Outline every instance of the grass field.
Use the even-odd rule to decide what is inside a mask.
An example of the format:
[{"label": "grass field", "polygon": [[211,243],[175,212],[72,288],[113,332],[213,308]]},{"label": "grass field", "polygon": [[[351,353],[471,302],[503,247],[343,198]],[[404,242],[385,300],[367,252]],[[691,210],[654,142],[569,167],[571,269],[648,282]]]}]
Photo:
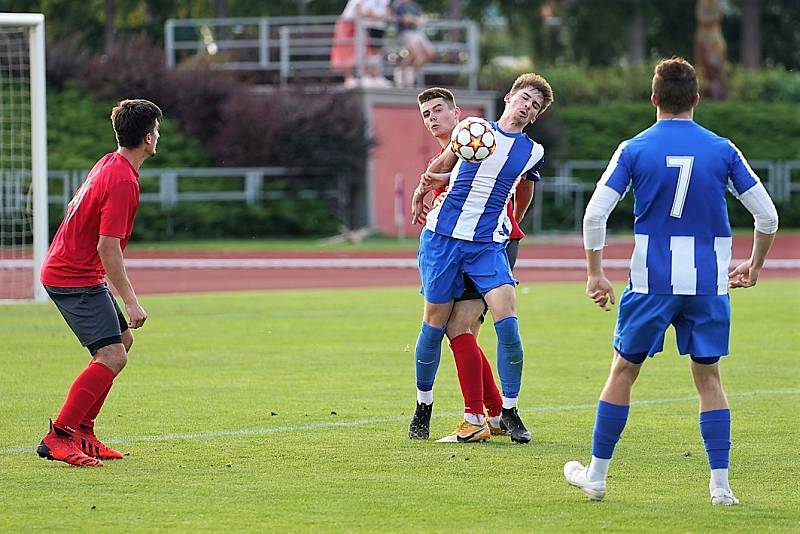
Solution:
[{"label": "grass field", "polygon": [[[45,528],[104,531],[191,531],[247,530],[280,531],[472,531],[482,529],[526,531],[800,531],[797,492],[800,383],[799,281],[763,281],[756,289],[735,292],[732,355],[722,366],[734,416],[731,482],[743,505],[725,510],[709,506],[706,459],[697,425],[696,400],[685,360],[677,357],[670,337],[667,352],[647,363],[636,389],[631,417],[612,466],[607,499],[592,504],[564,482],[560,469],[566,460],[588,458],[595,403],[607,372],[614,315],[594,309],[577,284],[532,285],[520,289],[520,318],[526,353],[521,412],[535,438],[528,446],[512,445],[507,437],[472,445],[409,442],[405,431],[414,403],[414,375],[411,352],[417,333],[421,301],[413,288],[348,291],[312,291],[147,297],[142,301],[152,318],[138,336],[128,367],[119,379],[98,422],[98,434],[131,455],[102,469],[80,469],[38,459],[33,451],[75,375],[87,360],[52,305],[0,306],[0,532]],[[460,417],[461,405],[451,356],[445,348],[438,379],[432,433],[437,437],[448,433]],[[487,329],[481,340],[491,357],[495,353],[493,333]]]}]

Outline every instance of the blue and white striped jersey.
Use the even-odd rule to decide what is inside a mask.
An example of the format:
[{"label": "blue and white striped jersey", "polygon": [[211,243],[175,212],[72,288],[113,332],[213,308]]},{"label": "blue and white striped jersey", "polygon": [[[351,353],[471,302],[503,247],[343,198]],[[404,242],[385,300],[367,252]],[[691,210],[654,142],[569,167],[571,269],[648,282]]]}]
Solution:
[{"label": "blue and white striped jersey", "polygon": [[459,159],[452,171],[447,196],[444,201],[427,215],[426,229],[436,233],[468,241],[505,243],[511,230],[511,223],[508,217],[506,207],[514,192],[520,176],[533,181],[540,181],[538,170],[543,160],[544,148],[523,133],[508,133],[501,130],[497,123],[493,122],[497,146],[493,154],[479,163],[469,163]]},{"label": "blue and white striped jersey", "polygon": [[725,197],[726,187],[737,197],[756,185],[759,180],[738,148],[729,140],[719,136],[688,119],[660,120],[633,138],[620,144],[598,184],[604,184],[622,195],[632,186],[634,196],[635,246],[631,261],[630,286],[632,291],[640,293],[686,295],[723,295],[728,293],[728,269],[731,259],[731,233]]}]

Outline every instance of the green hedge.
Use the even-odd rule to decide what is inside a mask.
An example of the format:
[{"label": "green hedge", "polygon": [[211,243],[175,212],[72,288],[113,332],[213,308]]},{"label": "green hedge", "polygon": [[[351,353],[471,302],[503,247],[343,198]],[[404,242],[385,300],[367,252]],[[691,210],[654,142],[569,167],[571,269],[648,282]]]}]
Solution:
[{"label": "green hedge", "polygon": [[[647,102],[651,93],[652,66],[634,67],[585,67],[573,65],[537,69],[549,82],[553,88],[557,102],[563,105],[605,103],[618,101]],[[800,103],[800,73],[775,67],[753,71],[731,66],[729,70],[728,99],[732,101]],[[514,80],[521,72],[488,64],[481,72],[481,88],[505,93],[511,86]]]},{"label": "green hedge", "polygon": [[[695,113],[695,119],[703,126],[732,140],[749,159],[798,160],[800,156],[800,105],[787,103],[776,103],[722,102],[702,101]],[[547,117],[563,122],[563,134],[557,151],[562,159],[608,159],[618,144],[648,127],[655,119],[655,110],[649,101],[639,103],[613,102],[602,105],[584,105],[562,106],[558,109],[557,117]]]},{"label": "green hedge", "polygon": [[[67,170],[89,170],[101,156],[116,149],[116,142],[110,120],[110,112],[116,102],[97,99],[71,85],[61,90],[49,89],[47,96],[48,148],[48,165],[50,169]],[[186,167],[201,167],[209,165],[210,159],[203,146],[199,141],[179,133],[176,122],[167,115],[162,126],[157,156],[145,164],[147,168]]]}]

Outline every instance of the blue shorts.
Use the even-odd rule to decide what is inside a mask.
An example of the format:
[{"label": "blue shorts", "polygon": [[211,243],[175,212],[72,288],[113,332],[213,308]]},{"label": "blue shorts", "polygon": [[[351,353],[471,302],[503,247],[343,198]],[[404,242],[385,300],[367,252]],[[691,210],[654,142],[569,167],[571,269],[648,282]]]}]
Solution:
[{"label": "blue shorts", "polygon": [[492,242],[474,242],[462,240],[424,230],[421,235],[418,256],[419,269],[422,285],[421,293],[427,301],[436,304],[443,304],[462,296],[464,292],[464,274],[468,275],[482,296],[496,288],[506,284],[515,285],[516,281],[512,275],[505,249],[505,244]]},{"label": "blue shorts", "polygon": [[730,319],[730,303],[728,295],[668,295],[635,293],[626,288],[620,300],[618,316],[614,334],[614,348],[625,359],[637,364],[643,362],[646,357],[655,355],[663,350],[665,332],[670,324],[674,326],[678,350],[681,355],[691,355],[692,359],[700,363],[714,363],[719,357],[727,355],[729,351]]}]

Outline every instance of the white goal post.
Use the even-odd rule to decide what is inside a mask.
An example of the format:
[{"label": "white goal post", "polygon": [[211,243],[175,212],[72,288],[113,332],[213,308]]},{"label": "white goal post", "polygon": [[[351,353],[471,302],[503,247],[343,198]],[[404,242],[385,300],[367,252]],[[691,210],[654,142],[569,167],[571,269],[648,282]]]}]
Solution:
[{"label": "white goal post", "polygon": [[47,296],[39,281],[41,266],[48,248],[48,211],[46,121],[45,42],[44,15],[36,13],[0,13],[0,225],[5,225],[6,231],[0,237],[0,300],[26,300],[45,301]]}]

